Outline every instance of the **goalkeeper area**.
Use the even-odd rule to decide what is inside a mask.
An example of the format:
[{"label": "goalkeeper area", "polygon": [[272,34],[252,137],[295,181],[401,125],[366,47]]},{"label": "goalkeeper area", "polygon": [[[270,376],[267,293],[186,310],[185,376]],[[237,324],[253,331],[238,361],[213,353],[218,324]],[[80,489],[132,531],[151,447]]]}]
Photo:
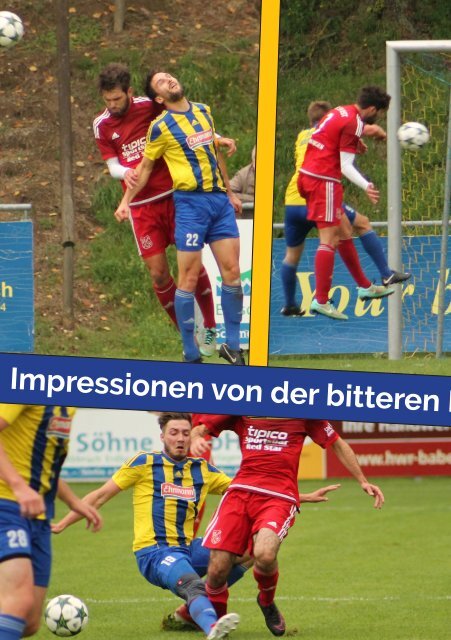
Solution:
[{"label": "goalkeeper area", "polygon": [[[451,477],[429,478],[382,478],[374,480],[384,491],[386,502],[381,511],[374,510],[372,499],[362,492],[355,480],[340,479],[341,489],[330,494],[328,503],[304,505],[280,550],[280,577],[276,600],[286,619],[287,629],[286,637],[298,637],[304,640],[434,640],[449,639],[450,584],[449,531]],[[87,604],[90,617],[89,624],[80,637],[92,640],[118,639],[141,640],[178,640],[182,637],[203,638],[203,633],[162,631],[160,626],[163,616],[173,611],[181,601],[170,593],[149,585],[139,573],[131,549],[133,534],[132,493],[123,492],[103,508],[104,528],[97,535],[85,531],[81,521],[53,539],[54,563],[48,598],[64,593],[76,595]],[[272,637],[256,604],[256,584],[250,573],[231,588],[229,609],[241,615],[241,624],[231,637],[238,639],[261,640]],[[300,486],[305,493],[333,481],[301,481]],[[207,511],[203,524],[204,528],[217,502],[213,496],[207,500]],[[71,485],[79,495],[85,495],[94,485]],[[44,640],[52,637],[44,625],[35,637]],[[65,506],[58,503],[57,519],[65,513]]]}]

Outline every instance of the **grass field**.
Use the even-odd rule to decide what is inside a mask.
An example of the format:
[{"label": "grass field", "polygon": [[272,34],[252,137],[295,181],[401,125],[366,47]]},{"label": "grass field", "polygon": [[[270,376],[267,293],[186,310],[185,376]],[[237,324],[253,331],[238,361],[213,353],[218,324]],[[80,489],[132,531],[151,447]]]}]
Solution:
[{"label": "grass field", "polygon": [[[450,636],[451,598],[449,536],[451,478],[424,478],[420,479],[381,479],[377,481],[385,493],[386,503],[381,512],[373,510],[371,499],[364,495],[354,481],[343,479],[341,489],[331,497],[327,504],[306,505],[284,544],[280,554],[281,575],[277,599],[287,621],[287,637],[321,640],[448,640]],[[160,639],[173,640],[185,637],[184,633],[162,632],[160,628],[161,617],[176,607],[178,600],[168,592],[149,585],[139,574],[131,551],[132,535],[131,494],[124,493],[104,507],[105,527],[97,536],[84,531],[80,523],[54,539],[54,569],[48,597],[63,593],[72,593],[84,599],[89,608],[90,622],[82,637],[88,640]],[[241,614],[241,625],[231,638],[247,640],[263,640],[271,636],[255,603],[256,587],[251,575],[246,575],[231,591],[230,609]],[[302,482],[303,492],[321,486],[321,481]],[[74,485],[80,495],[92,489],[93,485]],[[52,637],[44,626],[36,637],[42,639]],[[202,638],[201,633],[186,633],[187,638]],[[216,501],[208,504],[210,513]]]}]

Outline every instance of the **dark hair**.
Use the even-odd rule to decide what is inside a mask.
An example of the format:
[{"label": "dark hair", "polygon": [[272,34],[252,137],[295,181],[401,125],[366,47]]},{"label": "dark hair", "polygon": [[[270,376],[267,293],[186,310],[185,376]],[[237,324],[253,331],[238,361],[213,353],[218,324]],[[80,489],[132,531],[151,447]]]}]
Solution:
[{"label": "dark hair", "polygon": [[158,73],[163,72],[159,69],[151,69],[147,74],[145,80],[144,88],[144,92],[150,99],[154,99],[158,95],[151,86],[151,82],[154,76]]},{"label": "dark hair", "polygon": [[112,90],[119,86],[126,93],[130,87],[131,79],[131,75],[127,65],[120,63],[110,63],[99,73],[98,86],[100,92]]},{"label": "dark hair", "polygon": [[163,430],[169,421],[174,420],[185,420],[189,422],[190,426],[192,426],[192,418],[190,413],[163,412],[165,413],[161,413],[158,419],[159,425],[161,430]]},{"label": "dark hair", "polygon": [[307,110],[307,114],[310,124],[313,125],[320,121],[325,114],[332,109],[332,105],[326,101],[312,101]]},{"label": "dark hair", "polygon": [[382,109],[387,110],[389,106],[391,98],[384,90],[376,86],[366,86],[361,89],[357,101],[358,106],[364,109],[373,106],[378,110]]}]

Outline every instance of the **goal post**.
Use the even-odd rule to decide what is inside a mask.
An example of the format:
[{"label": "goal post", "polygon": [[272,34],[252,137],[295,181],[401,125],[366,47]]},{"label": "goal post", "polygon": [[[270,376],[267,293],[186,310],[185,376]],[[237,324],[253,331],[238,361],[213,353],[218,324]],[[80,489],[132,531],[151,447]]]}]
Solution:
[{"label": "goal post", "polygon": [[[443,227],[441,249],[440,274],[438,282],[438,301],[436,335],[436,355],[441,355],[441,333],[443,329],[447,267],[446,263],[449,211],[449,138],[447,134],[449,126],[449,94],[450,90],[449,71],[451,40],[423,41],[386,41],[387,90],[391,97],[391,102],[387,117],[387,193],[388,219],[388,262],[395,270],[401,270],[403,243],[402,224],[408,217],[406,210],[411,210],[415,218],[414,203],[425,205],[432,199],[435,203],[426,217],[420,209],[420,219],[424,219],[429,223],[432,218],[440,219]],[[430,146],[435,155],[423,167],[421,158],[406,151],[402,157],[396,133],[402,121],[409,120],[424,122],[427,126],[431,125],[430,118],[436,117],[436,106],[438,102],[442,103],[440,116],[432,135]],[[403,301],[401,288],[397,288],[396,292],[390,297],[388,309],[388,354],[390,359],[398,359],[402,356],[404,342],[403,331]],[[427,60],[427,64],[416,60],[408,62],[418,75],[423,74],[437,89],[437,98],[428,102],[429,85],[422,86],[415,76],[405,79],[404,64],[405,56],[417,55],[438,56],[436,65]],[[423,193],[417,194],[413,191],[409,194],[403,186],[403,180],[409,172],[423,170],[430,173],[427,177],[429,183]],[[436,201],[437,191],[441,191],[441,205],[439,210]],[[406,166],[409,161],[413,164],[411,170]],[[443,141],[434,140],[440,134]],[[430,323],[425,315],[425,326]],[[411,105],[405,105],[410,99]]]}]

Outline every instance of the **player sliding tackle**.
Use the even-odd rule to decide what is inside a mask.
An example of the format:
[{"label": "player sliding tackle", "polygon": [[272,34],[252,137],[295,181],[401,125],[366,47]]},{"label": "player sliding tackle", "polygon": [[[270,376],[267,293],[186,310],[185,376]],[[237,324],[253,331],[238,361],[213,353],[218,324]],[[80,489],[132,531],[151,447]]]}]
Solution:
[{"label": "player sliding tackle", "polygon": [[210,109],[207,105],[189,102],[179,81],[170,74],[156,70],[148,75],[147,93],[156,103],[163,104],[167,109],[151,125],[148,132],[143,158],[138,170],[137,186],[127,190],[115,214],[118,219],[128,217],[130,202],[148,181],[157,160],[163,157],[167,164],[174,184],[175,222],[175,240],[179,275],[175,299],[175,312],[183,343],[184,361],[194,363],[201,362],[201,355],[194,336],[194,295],[201,267],[201,252],[205,243],[209,243],[222,277],[221,303],[223,311],[227,343],[222,345],[218,354],[233,365],[243,365],[244,361],[240,348],[240,327],[243,303],[239,261],[240,242],[234,207],[238,211],[242,205],[224,182],[217,154],[214,124]]}]

